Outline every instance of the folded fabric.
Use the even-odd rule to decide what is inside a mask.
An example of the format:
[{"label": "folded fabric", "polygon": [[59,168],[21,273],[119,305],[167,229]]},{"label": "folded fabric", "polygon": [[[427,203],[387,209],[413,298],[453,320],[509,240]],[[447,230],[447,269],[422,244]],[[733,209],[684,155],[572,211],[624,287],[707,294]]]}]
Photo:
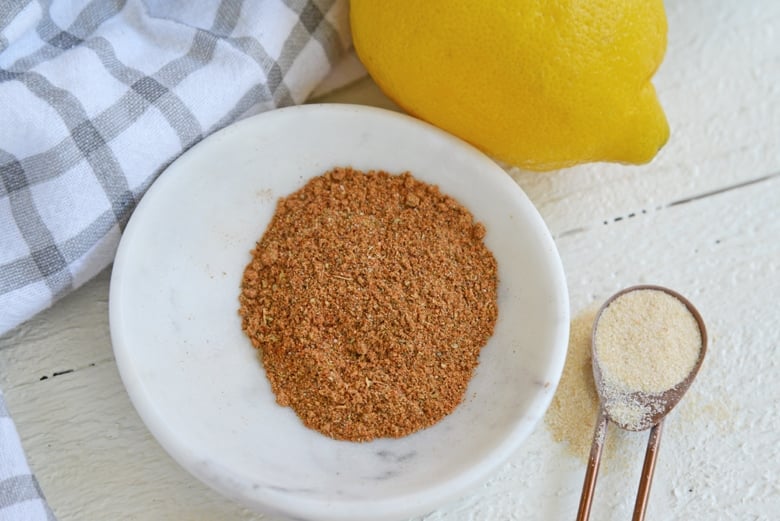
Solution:
[{"label": "folded fabric", "polygon": [[[303,102],[350,47],[347,0],[37,0],[0,2],[0,335],[21,323],[93,277],[112,261],[122,230],[135,206],[157,175],[180,154],[205,137],[231,123],[264,110]],[[43,501],[41,508],[33,506],[40,491],[25,465],[9,465],[11,475],[0,474],[0,519],[54,519]],[[15,431],[1,400],[0,463],[24,461]]]}]

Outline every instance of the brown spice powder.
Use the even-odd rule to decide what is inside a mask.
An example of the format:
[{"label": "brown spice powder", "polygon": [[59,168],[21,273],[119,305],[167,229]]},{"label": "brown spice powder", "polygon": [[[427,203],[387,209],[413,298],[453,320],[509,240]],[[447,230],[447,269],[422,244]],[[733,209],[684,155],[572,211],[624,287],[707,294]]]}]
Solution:
[{"label": "brown spice powder", "polygon": [[483,346],[491,336],[497,317],[497,263],[484,244],[485,228],[457,201],[407,173],[397,176],[379,171],[361,172],[346,168],[337,168],[309,181],[302,189],[279,201],[270,225],[252,253],[252,260],[245,270],[239,300],[243,329],[258,350],[278,403],[292,408],[306,425],[338,440],[365,441],[381,437],[401,437],[437,423],[461,402]]}]

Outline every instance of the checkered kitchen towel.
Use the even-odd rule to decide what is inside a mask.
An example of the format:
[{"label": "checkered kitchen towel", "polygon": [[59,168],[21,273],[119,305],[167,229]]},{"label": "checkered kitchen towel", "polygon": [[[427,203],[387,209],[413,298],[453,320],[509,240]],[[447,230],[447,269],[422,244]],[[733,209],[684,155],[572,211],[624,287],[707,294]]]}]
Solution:
[{"label": "checkered kitchen towel", "polygon": [[[241,118],[276,107],[303,102],[350,47],[347,0],[0,0],[0,334],[4,333],[90,279],[111,262],[123,228],[141,196],[165,166],[202,138]],[[53,519],[28,468],[0,393],[0,519],[26,520]]]},{"label": "checkered kitchen towel", "polygon": [[5,406],[2,393],[0,391],[0,520],[17,521],[55,520],[51,510],[43,498],[43,495],[35,477],[30,471],[23,452],[20,447],[20,442],[13,423]]}]

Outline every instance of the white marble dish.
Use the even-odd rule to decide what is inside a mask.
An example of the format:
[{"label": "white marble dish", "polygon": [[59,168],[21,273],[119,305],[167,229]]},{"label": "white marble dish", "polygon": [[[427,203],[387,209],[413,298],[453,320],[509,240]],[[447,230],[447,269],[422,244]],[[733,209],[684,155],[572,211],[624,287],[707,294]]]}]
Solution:
[{"label": "white marble dish", "polygon": [[[110,295],[111,334],[118,367],[132,402],[153,435],[174,459],[204,483],[253,509],[300,519],[329,521],[398,520],[425,513],[468,492],[516,450],[545,412],[562,371],[568,333],[568,298],[562,266],[554,244],[540,216],[518,186],[498,166],[468,144],[411,117],[378,109],[347,105],[308,105],[269,112],[243,121],[208,138],[174,162],[149,189],[126,228],[114,263]],[[405,438],[379,440],[363,444],[335,441],[304,427],[292,411],[277,405],[254,349],[241,330],[237,307],[240,280],[252,247],[271,218],[277,198],[298,189],[307,180],[335,166],[410,172],[460,200],[487,228],[486,242],[499,265],[499,319],[462,404],[439,424]]]}]

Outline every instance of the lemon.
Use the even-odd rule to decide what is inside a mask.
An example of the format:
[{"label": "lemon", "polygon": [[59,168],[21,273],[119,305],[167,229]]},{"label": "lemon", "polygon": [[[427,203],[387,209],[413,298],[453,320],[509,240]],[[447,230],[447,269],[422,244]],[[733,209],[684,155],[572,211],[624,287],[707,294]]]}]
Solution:
[{"label": "lemon", "polygon": [[669,127],[650,80],[663,59],[666,46],[667,23],[662,0],[381,0],[352,0],[350,13],[354,46],[361,60],[378,86],[404,110],[474,144],[499,160],[531,170],[550,170],[595,160],[637,164],[649,162],[668,139]]}]

